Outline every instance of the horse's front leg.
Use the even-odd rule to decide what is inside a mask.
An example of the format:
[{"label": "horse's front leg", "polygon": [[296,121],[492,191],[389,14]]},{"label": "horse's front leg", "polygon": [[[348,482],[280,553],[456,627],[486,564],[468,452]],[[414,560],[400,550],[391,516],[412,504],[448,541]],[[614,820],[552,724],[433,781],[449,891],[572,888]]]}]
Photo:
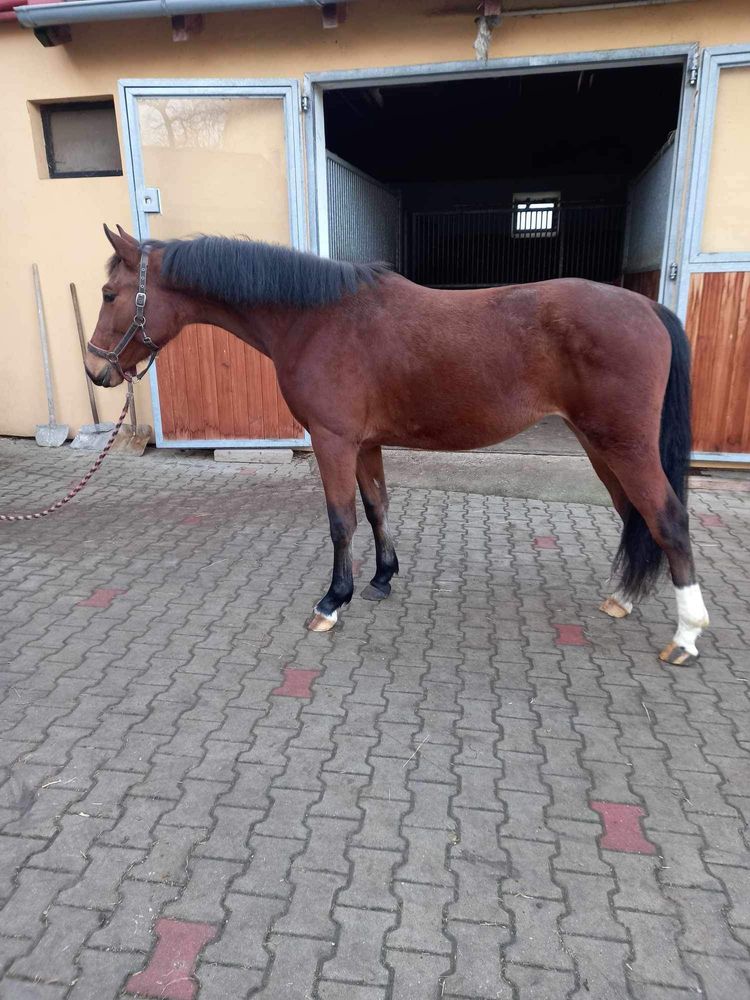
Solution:
[{"label": "horse's front leg", "polygon": [[376,553],[376,574],[362,592],[362,596],[368,600],[380,600],[387,597],[391,592],[390,579],[400,570],[392,537],[388,525],[388,498],[385,481],[381,449],[378,445],[361,450],[357,464],[357,479],[366,515],[373,531]]},{"label": "horse's front leg", "polygon": [[311,434],[313,447],[316,456],[325,493],[334,553],[332,581],[328,591],[315,607],[308,628],[312,631],[328,631],[334,627],[338,619],[339,609],[350,602],[353,592],[351,542],[356,526],[355,495],[357,447],[348,441],[324,431]]}]

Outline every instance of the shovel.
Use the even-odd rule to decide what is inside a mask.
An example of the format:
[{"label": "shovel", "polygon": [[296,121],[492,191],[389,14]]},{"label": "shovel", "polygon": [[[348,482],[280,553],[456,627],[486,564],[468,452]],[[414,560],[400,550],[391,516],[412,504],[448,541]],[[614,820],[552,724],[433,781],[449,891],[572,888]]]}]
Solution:
[{"label": "shovel", "polygon": [[85,364],[86,348],[85,337],[76,287],[74,283],[70,283],[70,288],[80,346],[84,363],[84,372],[91,410],[93,423],[81,426],[78,433],[71,443],[71,447],[75,449],[92,450],[99,450],[104,447],[111,432],[114,428],[114,424],[110,422],[100,422],[93,387],[90,380],[85,372]]},{"label": "shovel", "polygon": [[45,447],[60,447],[68,437],[69,429],[67,425],[57,424],[55,418],[53,391],[50,367],[46,323],[38,269],[37,265],[33,263],[32,267],[39,328],[47,399],[49,421],[47,425],[37,425],[35,438],[38,445]]},{"label": "shovel", "polygon": [[150,438],[153,429],[148,425],[138,425],[137,421],[133,387],[132,383],[128,382],[127,399],[129,406],[131,420],[129,425],[125,424],[121,427],[112,447],[112,452],[142,456]]}]

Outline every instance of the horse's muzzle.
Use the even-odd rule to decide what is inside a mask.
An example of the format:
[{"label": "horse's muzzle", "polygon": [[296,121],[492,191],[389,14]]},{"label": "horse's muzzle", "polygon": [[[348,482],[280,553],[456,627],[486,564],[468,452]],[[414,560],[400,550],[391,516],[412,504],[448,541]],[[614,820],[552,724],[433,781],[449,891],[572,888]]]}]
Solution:
[{"label": "horse's muzzle", "polygon": [[104,388],[108,388],[119,383],[120,379],[113,380],[113,367],[109,364],[105,364],[99,372],[95,374],[91,372],[87,364],[85,367],[86,373],[89,379],[96,385]]}]

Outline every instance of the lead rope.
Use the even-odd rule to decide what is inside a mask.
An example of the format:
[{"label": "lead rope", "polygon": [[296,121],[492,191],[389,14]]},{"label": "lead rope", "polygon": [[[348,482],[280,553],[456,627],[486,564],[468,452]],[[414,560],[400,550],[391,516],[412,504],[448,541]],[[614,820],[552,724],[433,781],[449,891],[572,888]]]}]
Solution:
[{"label": "lead rope", "polygon": [[120,429],[128,413],[129,407],[129,400],[127,400],[118,420],[105,445],[95,461],[82,478],[64,497],[58,500],[50,506],[38,512],[27,514],[10,515],[0,514],[0,521],[6,522],[27,521],[44,517],[59,510],[73,499],[86,485],[99,468],[109,452]]}]

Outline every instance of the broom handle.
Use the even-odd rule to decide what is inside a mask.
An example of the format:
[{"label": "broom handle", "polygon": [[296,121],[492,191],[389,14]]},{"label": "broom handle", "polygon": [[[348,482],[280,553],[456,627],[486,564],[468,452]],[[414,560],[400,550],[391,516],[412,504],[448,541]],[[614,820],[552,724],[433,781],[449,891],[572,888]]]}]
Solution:
[{"label": "broom handle", "polygon": [[99,424],[99,416],[92,384],[85,371],[85,364],[86,350],[85,337],[77,292],[76,287],[74,283],[70,283],[70,289],[75,316],[77,329],[84,365],[85,378],[91,409],[94,424]]},{"label": "broom handle", "polygon": [[35,262],[32,266],[40,338],[47,398],[49,423],[52,427],[56,426],[52,385],[45,316],[38,267]]}]

